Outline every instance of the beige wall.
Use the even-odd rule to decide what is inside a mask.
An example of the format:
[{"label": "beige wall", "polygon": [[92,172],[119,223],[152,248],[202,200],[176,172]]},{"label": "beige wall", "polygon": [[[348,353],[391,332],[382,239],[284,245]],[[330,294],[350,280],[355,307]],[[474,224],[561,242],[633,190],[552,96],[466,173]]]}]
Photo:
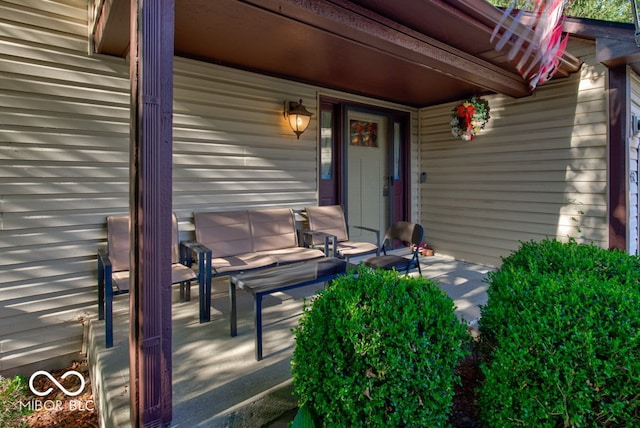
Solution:
[{"label": "beige wall", "polygon": [[605,94],[606,69],[596,62],[594,44],[572,41],[569,50],[585,62],[579,74],[539,87],[533,95],[518,100],[498,95],[487,96],[491,110],[491,120],[481,135],[471,142],[458,141],[450,134],[449,117],[456,103],[420,110],[421,167],[427,174],[427,183],[421,186],[421,220],[425,228],[426,239],[438,252],[471,262],[499,266],[502,258],[518,247],[520,241],[539,240],[546,237],[573,238],[607,247],[607,100]]},{"label": "beige wall", "polygon": [[0,347],[0,374],[10,374],[30,365],[48,367],[78,355],[82,338],[82,319],[94,312],[96,307],[95,258],[96,248],[104,240],[103,219],[127,190],[127,168],[120,152],[126,149],[128,129],[128,68],[123,60],[101,57],[92,58],[87,55],[86,1],[71,0],[46,2],[33,1],[0,1],[0,159]]}]

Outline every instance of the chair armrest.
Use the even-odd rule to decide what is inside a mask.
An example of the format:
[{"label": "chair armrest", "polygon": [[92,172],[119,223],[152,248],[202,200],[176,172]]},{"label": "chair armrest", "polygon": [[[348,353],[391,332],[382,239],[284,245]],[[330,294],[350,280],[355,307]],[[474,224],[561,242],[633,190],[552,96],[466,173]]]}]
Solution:
[{"label": "chair armrest", "polygon": [[350,226],[352,227],[367,231],[372,232],[375,234],[376,238],[376,244],[379,249],[380,245],[380,231],[377,229],[363,226],[355,225]]},{"label": "chair armrest", "polygon": [[311,237],[311,243],[313,243],[313,238],[322,238],[324,241],[324,252],[326,257],[329,257],[329,248],[331,243],[333,250],[333,257],[336,257],[337,238],[335,235],[329,234],[324,232],[311,230],[303,230],[303,242],[305,247],[309,247],[306,237]]},{"label": "chair armrest", "polygon": [[189,267],[193,262],[193,253],[197,254],[198,264],[199,300],[199,305],[200,323],[210,322],[211,288],[213,274],[212,261],[212,251],[207,247],[194,241],[180,241],[180,253],[181,263],[189,263]]},{"label": "chair armrest", "polygon": [[100,265],[104,268],[113,266],[110,260],[109,255],[106,250],[103,249],[99,249],[97,253],[98,261],[99,265]]},{"label": "chair armrest", "polygon": [[193,253],[200,254],[201,252],[201,245],[194,241],[181,241],[179,244],[179,251],[180,263],[190,268],[193,263]]}]

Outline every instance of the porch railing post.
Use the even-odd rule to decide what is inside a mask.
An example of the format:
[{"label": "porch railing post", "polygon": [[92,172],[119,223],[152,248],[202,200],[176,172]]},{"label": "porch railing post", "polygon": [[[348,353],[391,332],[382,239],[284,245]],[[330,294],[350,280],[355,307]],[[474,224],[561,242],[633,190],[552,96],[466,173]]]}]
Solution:
[{"label": "porch railing post", "polygon": [[160,427],[170,424],[172,416],[171,298],[172,152],[173,45],[175,12],[173,0],[132,0],[131,5],[130,59],[131,98],[130,157],[131,278],[130,293],[130,338],[131,422],[133,427]]}]

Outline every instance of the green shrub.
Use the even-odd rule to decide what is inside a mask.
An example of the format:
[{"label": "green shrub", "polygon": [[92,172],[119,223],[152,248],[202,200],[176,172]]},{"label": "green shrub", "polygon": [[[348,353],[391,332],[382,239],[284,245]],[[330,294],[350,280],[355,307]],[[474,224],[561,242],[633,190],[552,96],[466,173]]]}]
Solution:
[{"label": "green shrub", "polygon": [[394,271],[371,270],[361,267],[357,274],[348,274],[337,279],[309,304],[305,303],[305,311],[298,326],[294,329],[296,344],[292,361],[293,383],[302,406],[312,410],[324,426],[385,426],[412,426],[433,427],[446,426],[453,399],[455,381],[459,381],[454,369],[467,354],[470,337],[466,332],[466,326],[456,317],[452,300],[443,293],[432,280],[402,276]]},{"label": "green shrub", "polygon": [[29,426],[25,422],[21,420],[21,417],[26,415],[31,412],[28,407],[22,407],[21,402],[27,403],[28,399],[28,390],[25,378],[21,376],[15,376],[12,378],[4,378],[0,375],[0,427],[8,427],[20,428]]},{"label": "green shrub", "polygon": [[579,245],[574,240],[564,244],[554,240],[546,240],[539,243],[529,242],[503,261],[502,268],[488,275],[488,304],[481,308],[481,340],[488,357],[482,368],[485,378],[478,396],[481,418],[486,426],[497,427],[525,426],[546,427],[588,427],[603,426],[640,427],[640,259],[618,251],[608,251],[592,245]]}]

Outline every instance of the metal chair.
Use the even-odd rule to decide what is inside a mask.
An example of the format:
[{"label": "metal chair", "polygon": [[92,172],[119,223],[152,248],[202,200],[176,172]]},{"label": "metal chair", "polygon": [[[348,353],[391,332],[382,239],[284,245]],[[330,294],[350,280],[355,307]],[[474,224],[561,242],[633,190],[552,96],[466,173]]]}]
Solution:
[{"label": "metal chair", "polygon": [[374,253],[379,254],[380,238],[380,234],[379,230],[362,226],[351,226],[356,228],[374,233],[376,237],[376,243],[350,240],[343,209],[340,205],[333,205],[331,206],[325,206],[307,207],[305,208],[309,224],[309,230],[306,234],[310,234],[314,237],[313,242],[316,246],[324,242],[324,237],[329,237],[331,242],[334,256],[340,258],[347,260],[351,257]]},{"label": "metal chair", "polygon": [[[113,347],[113,301],[114,295],[129,293],[130,274],[129,267],[130,240],[129,233],[129,216],[124,215],[107,217],[107,251],[98,249],[98,292],[99,320],[105,319],[105,343],[107,348]],[[201,281],[198,274],[188,267],[181,263],[181,252],[179,246],[178,229],[176,216],[172,213],[172,263],[171,267],[172,279],[172,284],[180,284],[180,301],[190,301],[190,282],[197,280]]]},{"label": "metal chair", "polygon": [[[412,268],[417,267],[420,275],[422,275],[418,256],[419,252],[419,246],[424,236],[424,230],[422,226],[418,224],[401,221],[392,224],[386,232],[384,239],[379,249],[383,254],[363,260],[364,265],[369,267],[390,270],[394,269],[399,271],[404,270],[407,275]],[[414,248],[411,258],[393,254],[387,254],[386,249],[386,245],[392,245],[394,240],[411,244]]]}]

